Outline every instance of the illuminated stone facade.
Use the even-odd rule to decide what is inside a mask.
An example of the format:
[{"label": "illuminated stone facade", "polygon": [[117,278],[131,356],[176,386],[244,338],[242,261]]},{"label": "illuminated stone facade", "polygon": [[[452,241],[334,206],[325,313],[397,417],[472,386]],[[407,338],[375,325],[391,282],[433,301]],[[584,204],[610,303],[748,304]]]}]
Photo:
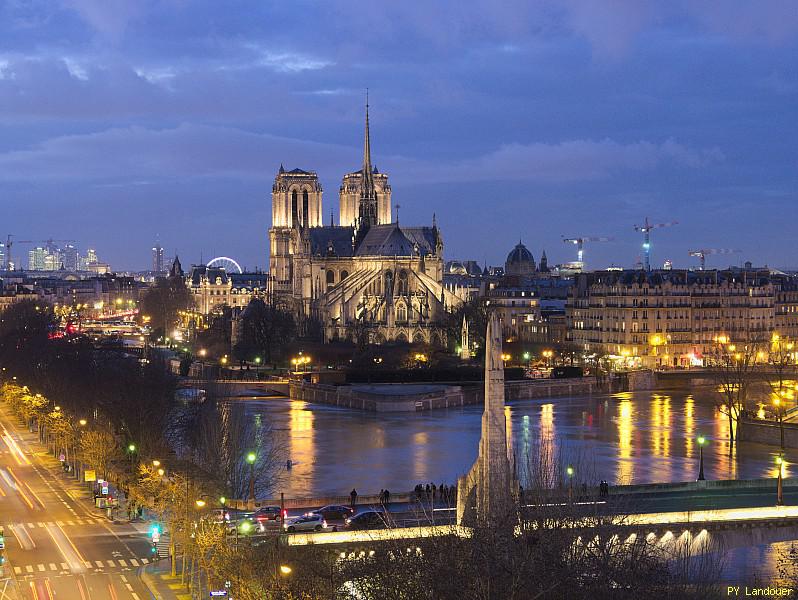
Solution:
[{"label": "illuminated stone facade", "polygon": [[443,342],[440,322],[447,311],[461,301],[443,286],[443,240],[434,218],[431,226],[407,227],[391,221],[390,201],[391,192],[387,177],[372,166],[367,106],[364,144],[363,166],[360,171],[346,175],[341,190],[340,225],[322,225],[322,190],[315,172],[296,169],[287,172],[281,167],[275,179],[272,195],[272,226],[269,231],[270,251],[270,272],[275,300],[294,311],[301,325],[313,319],[322,325],[325,340],[354,339],[364,332],[374,344],[393,341],[439,344]]}]

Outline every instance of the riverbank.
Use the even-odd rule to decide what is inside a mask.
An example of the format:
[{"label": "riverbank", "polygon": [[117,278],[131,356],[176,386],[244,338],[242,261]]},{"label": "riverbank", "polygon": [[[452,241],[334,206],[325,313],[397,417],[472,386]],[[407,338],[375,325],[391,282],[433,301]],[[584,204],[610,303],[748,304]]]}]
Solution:
[{"label": "riverbank", "polygon": [[[339,385],[319,384],[306,381],[292,381],[289,386],[290,397],[295,400],[373,412],[417,412],[482,404],[484,400],[484,390],[481,381],[465,384],[367,384]],[[636,371],[618,375],[605,379],[586,377],[567,379],[540,379],[505,382],[506,401],[510,401],[573,396],[586,396],[627,391],[653,390],[656,383],[655,373],[648,371]]]}]

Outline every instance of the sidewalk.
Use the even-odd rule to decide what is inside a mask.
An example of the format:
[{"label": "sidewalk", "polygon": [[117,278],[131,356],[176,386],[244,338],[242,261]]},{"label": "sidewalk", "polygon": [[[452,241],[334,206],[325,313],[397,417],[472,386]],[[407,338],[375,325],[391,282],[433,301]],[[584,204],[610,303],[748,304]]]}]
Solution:
[{"label": "sidewalk", "polygon": [[[165,558],[139,569],[139,577],[147,587],[155,600],[191,600],[191,597],[186,586],[180,584],[180,576],[171,576],[170,564],[169,559]],[[178,559],[178,573],[180,565],[180,559]]]}]

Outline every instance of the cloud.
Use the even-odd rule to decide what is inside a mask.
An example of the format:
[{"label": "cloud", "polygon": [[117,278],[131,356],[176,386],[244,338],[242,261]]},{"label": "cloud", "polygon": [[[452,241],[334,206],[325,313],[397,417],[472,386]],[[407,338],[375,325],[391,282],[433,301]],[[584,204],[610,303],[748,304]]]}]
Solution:
[{"label": "cloud", "polygon": [[645,141],[624,144],[610,139],[598,140],[572,140],[554,144],[535,143],[529,144],[508,144],[480,157],[451,164],[438,164],[433,168],[423,165],[419,176],[426,181],[458,181],[526,180],[552,183],[601,179],[623,171],[640,171],[651,170],[664,166],[672,166],[696,168],[723,160],[723,155],[719,149],[697,150],[681,144],[671,139],[659,144]]},{"label": "cloud", "polygon": [[[149,129],[141,127],[115,128],[95,133],[57,137],[25,150],[0,153],[0,181],[41,180],[78,180],[98,182],[104,185],[127,182],[131,184],[144,181],[194,179],[206,177],[230,177],[254,179],[270,179],[280,163],[318,170],[322,178],[339,177],[351,169],[358,154],[357,148],[265,134],[257,134],[231,128],[185,124],[171,129]],[[724,159],[719,149],[697,150],[671,140],[658,144],[644,141],[627,144],[606,140],[575,140],[552,144],[508,144],[480,157],[461,161],[427,161],[399,156],[385,157],[381,162],[395,179],[418,183],[461,181],[524,180],[547,182],[583,181],[609,177],[624,170],[645,171],[668,165],[696,168]]]}]

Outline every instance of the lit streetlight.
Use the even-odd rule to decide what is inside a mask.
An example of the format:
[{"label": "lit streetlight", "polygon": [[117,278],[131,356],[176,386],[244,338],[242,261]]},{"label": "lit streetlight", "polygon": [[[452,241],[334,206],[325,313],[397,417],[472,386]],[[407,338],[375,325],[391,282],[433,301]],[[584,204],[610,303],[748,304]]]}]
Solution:
[{"label": "lit streetlight", "polygon": [[706,443],[706,438],[702,435],[698,435],[697,442],[699,446],[699,452],[700,456],[699,463],[699,469],[698,480],[701,481],[705,480],[704,471],[703,448]]},{"label": "lit streetlight", "polygon": [[257,457],[254,452],[249,452],[246,457],[246,461],[250,464],[249,497],[254,504],[255,497],[254,482],[254,465],[256,461]]},{"label": "lit streetlight", "polygon": [[575,475],[575,470],[573,466],[569,464],[566,468],[566,473],[568,477],[568,481],[569,487],[568,491],[569,497],[569,501],[573,500],[572,499],[573,479],[574,473]]},{"label": "lit streetlight", "polygon": [[777,479],[777,505],[781,507],[784,503],[783,496],[783,474],[784,456],[782,451],[776,458],[776,462],[778,470]]}]

